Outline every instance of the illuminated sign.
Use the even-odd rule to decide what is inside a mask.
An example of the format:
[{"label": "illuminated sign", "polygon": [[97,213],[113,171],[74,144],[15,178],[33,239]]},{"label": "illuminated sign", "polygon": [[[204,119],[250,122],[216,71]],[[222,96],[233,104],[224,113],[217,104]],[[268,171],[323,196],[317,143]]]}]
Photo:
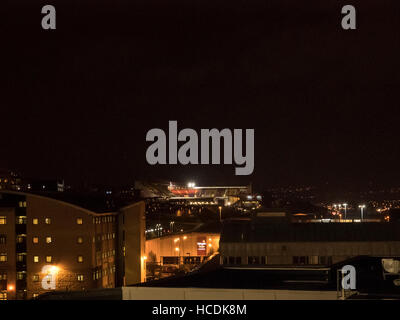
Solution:
[{"label": "illuminated sign", "polygon": [[197,237],[197,255],[204,256],[206,255],[207,244],[206,243],[206,237]]}]

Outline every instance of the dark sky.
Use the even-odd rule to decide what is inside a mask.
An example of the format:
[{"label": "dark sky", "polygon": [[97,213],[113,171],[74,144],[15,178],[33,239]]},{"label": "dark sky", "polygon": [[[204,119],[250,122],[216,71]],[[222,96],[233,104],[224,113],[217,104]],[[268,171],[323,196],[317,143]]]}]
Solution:
[{"label": "dark sky", "polygon": [[[294,184],[332,184],[358,187],[368,182],[397,186],[400,178],[399,115],[400,1],[351,1],[357,10],[357,30],[345,31],[341,28],[341,7],[350,1],[228,1],[214,0],[71,1],[33,1],[11,1],[0,14],[1,58],[1,112],[0,167],[20,170],[23,175],[33,177],[64,177],[68,183],[127,184],[138,178],[182,180],[194,180],[200,183],[244,183],[252,181],[258,186]],[[179,128],[255,128],[255,170],[252,176],[236,177],[233,166],[151,166],[145,163],[146,131],[156,127],[167,129],[169,120],[177,120]],[[41,30],[41,6],[52,3],[57,8],[57,31]]]}]

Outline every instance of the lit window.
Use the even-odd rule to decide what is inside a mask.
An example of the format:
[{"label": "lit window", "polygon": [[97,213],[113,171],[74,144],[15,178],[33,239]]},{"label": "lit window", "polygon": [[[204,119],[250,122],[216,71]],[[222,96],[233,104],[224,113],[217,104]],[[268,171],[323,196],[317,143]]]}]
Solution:
[{"label": "lit window", "polygon": [[38,218],[33,218],[33,221],[32,221],[34,225],[37,225],[39,221],[38,222]]},{"label": "lit window", "polygon": [[0,216],[0,225],[2,225],[6,224],[7,220],[6,216]]},{"label": "lit window", "polygon": [[24,243],[24,242],[26,239],[26,235],[18,235],[16,241],[17,239],[17,243]]},{"label": "lit window", "polygon": [[78,225],[82,225],[83,223],[83,219],[81,218],[77,218],[76,221]]},{"label": "lit window", "polygon": [[77,276],[77,280],[80,282],[84,281],[84,275],[80,274]]},{"label": "lit window", "polygon": [[46,237],[46,243],[48,244],[52,242],[52,238],[50,237]]},{"label": "lit window", "polygon": [[33,261],[35,262],[33,263],[38,263],[39,261],[39,256],[34,256]]},{"label": "lit window", "polygon": [[24,208],[22,207],[26,207],[26,201],[19,201],[19,207]]},{"label": "lit window", "polygon": [[21,224],[26,224],[26,216],[18,216],[16,219],[16,224],[23,225]]},{"label": "lit window", "polygon": [[26,275],[26,272],[17,272],[17,280],[24,280]]},{"label": "lit window", "polygon": [[33,243],[37,244],[39,241],[39,237],[38,236],[34,236],[33,239]]},{"label": "lit window", "polygon": [[17,256],[17,262],[24,262],[25,260],[26,253],[18,253]]},{"label": "lit window", "polygon": [[51,224],[51,218],[45,218],[45,224]]},{"label": "lit window", "polygon": [[83,242],[83,237],[79,237],[81,236],[77,237],[77,242],[78,244],[82,244]]},{"label": "lit window", "polygon": [[78,263],[83,263],[83,256],[81,255],[79,255],[77,259]]},{"label": "lit window", "polygon": [[40,280],[39,274],[34,274],[32,278],[33,281],[35,282],[39,282]]},{"label": "lit window", "polygon": [[34,298],[38,297],[39,294],[37,293],[33,293],[32,297]]},{"label": "lit window", "polygon": [[0,280],[7,280],[7,273],[5,272],[0,272]]},{"label": "lit window", "polygon": [[26,209],[26,201],[19,201],[19,207],[24,208],[25,207]]},{"label": "lit window", "polygon": [[51,263],[52,261],[52,256],[46,256],[46,261],[47,263]]},{"label": "lit window", "polygon": [[0,262],[7,262],[7,253],[0,253]]}]

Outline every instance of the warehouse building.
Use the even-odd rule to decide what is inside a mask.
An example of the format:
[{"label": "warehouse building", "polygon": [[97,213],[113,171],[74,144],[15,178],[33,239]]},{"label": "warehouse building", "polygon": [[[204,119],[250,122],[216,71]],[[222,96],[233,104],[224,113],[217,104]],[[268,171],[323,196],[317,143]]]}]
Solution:
[{"label": "warehouse building", "polygon": [[287,219],[284,212],[280,213],[274,212],[273,214],[260,213],[255,217],[243,219],[234,219],[224,222],[220,243],[221,264],[226,265],[252,265],[256,266],[275,265],[323,265],[328,266],[361,255],[391,257],[400,257],[400,222],[363,222],[351,220],[345,222],[341,221],[331,221],[317,220],[306,222],[297,222]]}]

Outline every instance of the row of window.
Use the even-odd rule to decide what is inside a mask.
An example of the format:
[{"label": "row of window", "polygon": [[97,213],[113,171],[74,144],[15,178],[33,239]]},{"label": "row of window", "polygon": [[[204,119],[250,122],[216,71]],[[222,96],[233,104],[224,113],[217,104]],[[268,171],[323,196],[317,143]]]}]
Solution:
[{"label": "row of window", "polygon": [[[108,233],[106,234],[98,235],[97,238],[98,241],[104,240],[108,240],[115,239],[115,233]],[[93,237],[93,243],[95,243],[95,237]]]},{"label": "row of window", "polygon": [[115,222],[115,216],[104,216],[102,217],[93,217],[93,224],[95,224],[108,223]]},{"label": "row of window", "polygon": [[[81,217],[77,218],[76,219],[76,224],[81,225],[83,224],[83,218],[79,218]],[[34,225],[38,225],[39,224],[39,220],[38,218],[34,218],[33,217],[32,222]],[[44,223],[47,224],[51,224],[51,218],[48,217],[44,219]]]},{"label": "row of window", "polygon": [[[51,236],[47,236],[46,238],[45,236],[45,241],[48,245],[49,244],[53,242],[53,238]],[[32,241],[34,244],[38,244],[39,242],[39,237],[37,236],[33,236]],[[82,244],[83,242],[83,238],[82,236],[78,236],[76,239],[76,241],[78,244]]]},{"label": "row of window", "polygon": [[[39,282],[40,280],[40,275],[38,274],[34,274],[32,277],[33,282]],[[84,281],[84,275],[82,274],[78,274],[77,277],[77,281],[82,282]]]},{"label": "row of window", "polygon": [[110,274],[110,275],[116,272],[116,268],[114,264],[113,266],[107,269],[108,268],[101,270],[97,270],[93,272],[93,280],[97,280]]},{"label": "row of window", "polygon": [[[293,256],[292,261],[293,265],[332,265],[332,256]],[[263,265],[268,264],[268,256],[247,256],[247,264],[252,265]],[[234,257],[234,256],[223,257],[223,264],[236,265],[242,265],[242,257],[238,256]]]},{"label": "row of window", "polygon": [[113,256],[115,256],[115,249],[114,249],[112,250],[111,250],[104,252],[101,253],[100,251],[95,254],[97,254],[97,258],[100,258],[100,252],[103,259]]},{"label": "row of window", "polygon": [[[26,224],[27,218],[26,216],[17,216],[16,219],[16,224]],[[4,225],[7,224],[7,217],[5,216],[0,216],[0,225]],[[83,218],[76,218],[76,222],[78,225],[82,225],[83,223]],[[51,225],[51,218],[47,217],[45,218],[44,219],[44,223],[49,225],[50,223]],[[39,224],[39,218],[33,218],[32,220],[32,224],[37,225]]]},{"label": "row of window", "polygon": [[[54,261],[52,256],[45,256],[45,259],[46,263],[50,263]],[[84,259],[82,255],[78,255],[77,258],[77,262],[79,263],[83,263],[84,261]],[[40,261],[40,257],[38,256],[34,256],[33,258],[33,262],[35,263],[39,263]]]}]

